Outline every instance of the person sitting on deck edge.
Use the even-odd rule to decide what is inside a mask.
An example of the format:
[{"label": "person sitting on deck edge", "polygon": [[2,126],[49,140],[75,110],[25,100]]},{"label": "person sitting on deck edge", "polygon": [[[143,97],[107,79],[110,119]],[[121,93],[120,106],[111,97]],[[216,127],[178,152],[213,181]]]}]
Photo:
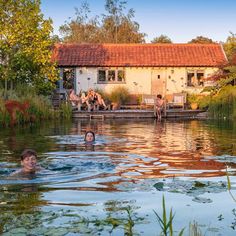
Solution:
[{"label": "person sitting on deck edge", "polygon": [[162,117],[161,117],[163,109],[164,109],[164,99],[163,101],[162,96],[163,95],[159,94],[157,96],[156,105],[155,103],[156,108],[155,115],[156,116],[158,121],[162,121],[161,120]]}]

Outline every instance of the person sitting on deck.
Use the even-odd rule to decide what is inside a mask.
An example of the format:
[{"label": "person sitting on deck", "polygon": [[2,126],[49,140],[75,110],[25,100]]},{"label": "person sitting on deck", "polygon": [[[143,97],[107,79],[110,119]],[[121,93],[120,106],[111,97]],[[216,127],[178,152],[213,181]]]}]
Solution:
[{"label": "person sitting on deck", "polygon": [[164,99],[163,101],[162,96],[163,95],[159,94],[158,93],[156,102],[155,107],[156,105],[155,116],[156,116],[158,121],[161,121],[161,114],[164,108]]},{"label": "person sitting on deck", "polygon": [[101,95],[93,90],[94,89],[90,89],[88,92],[88,98],[90,105],[91,103],[94,109],[96,107],[94,107],[95,105],[102,106],[105,111],[107,108],[107,107]]},{"label": "person sitting on deck", "polygon": [[14,172],[9,176],[14,177],[33,177],[35,174],[37,172],[44,169],[37,164],[37,154],[35,150],[31,149],[26,149],[22,152],[21,157],[21,163],[22,167],[21,169]]},{"label": "person sitting on deck", "polygon": [[76,105],[79,111],[80,109],[81,111],[81,106],[83,103],[87,103],[86,104],[88,108],[88,110],[90,109],[90,105],[88,101],[88,96],[85,96],[85,95],[83,92],[81,97],[77,96],[79,95],[76,95],[74,90],[72,88],[69,93],[69,100],[71,101],[72,105]]},{"label": "person sitting on deck", "polygon": [[73,104],[71,105],[76,105],[79,111],[81,108],[81,102],[82,104],[81,98],[77,95],[75,93],[74,89],[71,89],[69,92],[69,101]]}]

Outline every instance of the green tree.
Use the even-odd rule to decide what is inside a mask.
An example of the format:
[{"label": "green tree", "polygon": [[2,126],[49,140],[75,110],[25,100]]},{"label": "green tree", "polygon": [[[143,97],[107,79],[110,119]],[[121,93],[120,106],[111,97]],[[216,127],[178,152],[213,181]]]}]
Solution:
[{"label": "green tree", "polygon": [[50,36],[52,29],[52,20],[43,20],[43,15],[40,10],[40,0],[0,0],[0,58],[2,62],[0,68],[1,72],[1,80],[5,82],[5,89],[11,85],[12,89],[16,83],[25,83],[33,85],[39,88],[51,87],[52,83],[57,79],[57,71],[54,65],[51,61],[52,45],[53,42]]},{"label": "green tree", "polygon": [[162,34],[158,37],[156,37],[150,42],[153,43],[172,43],[171,39],[167,36]]},{"label": "green tree", "polygon": [[103,42],[112,43],[143,43],[145,42],[144,38],[145,34],[139,32],[139,24],[135,21],[133,21],[134,15],[134,9],[130,8],[126,14],[125,12],[127,1],[113,0],[106,0],[105,9],[108,14],[107,15],[103,15],[102,23],[102,27],[101,27],[103,39],[102,40]]},{"label": "green tree", "polygon": [[100,16],[90,17],[89,16],[90,11],[88,2],[83,2],[80,9],[76,8],[76,17],[60,27],[60,33],[62,33],[65,42],[76,43],[141,43],[145,42],[144,38],[145,34],[139,32],[139,24],[133,20],[134,16],[134,10],[129,8],[128,13],[125,13],[126,5],[127,1],[113,0],[106,0],[105,9],[107,13]]},{"label": "green tree", "polygon": [[[236,63],[236,56],[235,58],[236,54],[236,34],[235,34],[231,32],[230,33],[230,37],[229,35],[226,41],[223,45],[225,53],[226,53],[227,57],[229,60],[230,61],[235,60]],[[236,64],[235,62],[234,64]]]},{"label": "green tree", "polygon": [[197,43],[202,44],[213,43],[217,43],[215,42],[211,39],[203,36],[197,36],[197,37],[188,42],[189,43]]},{"label": "green tree", "polygon": [[95,43],[99,42],[100,29],[99,25],[98,16],[91,18],[89,16],[90,10],[89,5],[86,1],[82,3],[80,8],[75,8],[75,19],[73,19],[69,22],[66,22],[64,25],[60,26],[59,30],[62,35],[65,42],[76,43]]}]

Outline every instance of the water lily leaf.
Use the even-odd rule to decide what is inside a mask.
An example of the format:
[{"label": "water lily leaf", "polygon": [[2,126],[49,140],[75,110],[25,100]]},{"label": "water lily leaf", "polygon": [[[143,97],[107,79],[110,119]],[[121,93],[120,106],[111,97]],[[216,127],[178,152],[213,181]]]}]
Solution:
[{"label": "water lily leaf", "polygon": [[212,200],[208,198],[199,197],[195,197],[192,199],[194,202],[203,203],[211,203],[212,201]]},{"label": "water lily leaf", "polygon": [[198,181],[194,181],[194,187],[198,188],[207,186],[207,185],[203,183]]},{"label": "water lily leaf", "polygon": [[153,185],[158,191],[159,191],[163,190],[164,184],[163,182],[158,182]]}]

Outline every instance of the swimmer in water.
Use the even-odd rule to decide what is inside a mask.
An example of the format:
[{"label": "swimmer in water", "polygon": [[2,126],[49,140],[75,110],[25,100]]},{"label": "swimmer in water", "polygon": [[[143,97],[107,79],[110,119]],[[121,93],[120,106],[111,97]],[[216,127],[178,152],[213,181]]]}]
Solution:
[{"label": "swimmer in water", "polygon": [[91,143],[95,141],[95,133],[92,131],[87,131],[85,134],[84,141],[87,143]]},{"label": "swimmer in water", "polygon": [[32,149],[26,149],[22,152],[21,157],[21,164],[22,168],[19,170],[12,173],[11,176],[21,176],[34,175],[34,174],[42,169],[37,163],[37,152]]}]

